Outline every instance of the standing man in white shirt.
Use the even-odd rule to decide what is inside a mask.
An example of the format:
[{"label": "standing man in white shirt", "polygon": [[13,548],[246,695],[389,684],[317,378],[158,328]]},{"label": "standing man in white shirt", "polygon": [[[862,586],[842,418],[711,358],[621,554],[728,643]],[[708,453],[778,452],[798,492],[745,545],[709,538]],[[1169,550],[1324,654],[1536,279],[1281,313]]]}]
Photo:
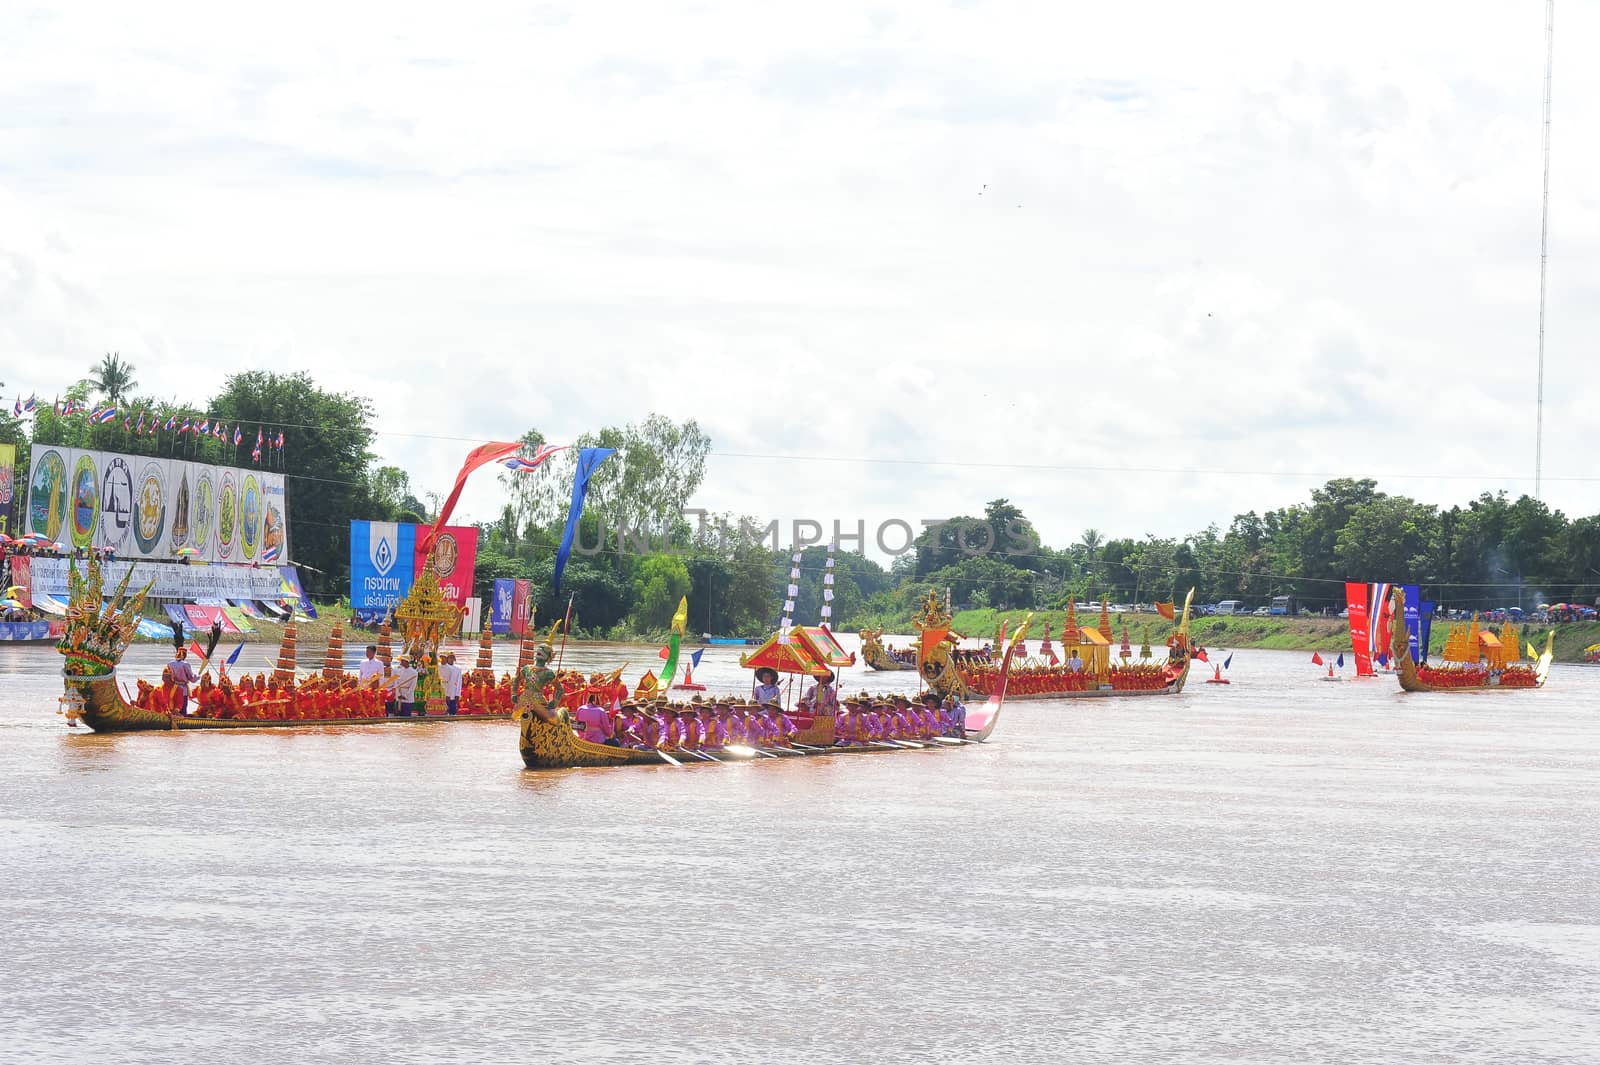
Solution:
[{"label": "standing man in white shirt", "polygon": [[440,677],[447,713],[453,716],[458,713],[460,697],[463,685],[463,670],[455,664],[455,657],[453,653],[445,653],[440,668]]},{"label": "standing man in white shirt", "polygon": [[384,663],[376,657],[377,647],[373,645],[368,645],[365,650],[366,657],[358,666],[358,685],[363,689],[368,687],[373,678],[382,678],[384,671]]}]

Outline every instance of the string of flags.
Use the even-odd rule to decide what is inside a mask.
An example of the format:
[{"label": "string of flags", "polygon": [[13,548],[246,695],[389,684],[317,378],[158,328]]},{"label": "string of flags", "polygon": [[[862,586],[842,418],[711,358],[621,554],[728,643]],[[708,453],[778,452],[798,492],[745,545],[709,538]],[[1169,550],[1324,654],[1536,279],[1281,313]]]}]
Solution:
[{"label": "string of flags", "polygon": [[820,622],[824,627],[829,624],[832,614],[832,604],[834,597],[834,573],[836,540],[828,545],[823,579],[822,602],[820,613]]},{"label": "string of flags", "polygon": [[798,551],[793,554],[792,561],[780,625],[778,639],[779,645],[788,645],[790,641],[790,634],[793,626],[792,622],[796,599],[799,593],[798,585],[803,554]]},{"label": "string of flags", "polygon": [[[59,418],[82,416],[92,425],[114,424],[120,417],[125,431],[130,435],[155,436],[162,432],[172,434],[174,441],[187,435],[193,440],[208,438],[239,448],[247,441],[245,427],[237,422],[230,425],[220,418],[214,419],[208,415],[169,414],[164,421],[158,413],[147,409],[123,411],[118,405],[91,405],[75,399],[62,400],[58,397],[51,406],[52,413]],[[251,457],[256,462],[281,460],[286,449],[286,439],[283,430],[272,431],[259,425]],[[24,399],[19,393],[13,405],[12,414],[19,418],[43,410],[35,393]]]}]

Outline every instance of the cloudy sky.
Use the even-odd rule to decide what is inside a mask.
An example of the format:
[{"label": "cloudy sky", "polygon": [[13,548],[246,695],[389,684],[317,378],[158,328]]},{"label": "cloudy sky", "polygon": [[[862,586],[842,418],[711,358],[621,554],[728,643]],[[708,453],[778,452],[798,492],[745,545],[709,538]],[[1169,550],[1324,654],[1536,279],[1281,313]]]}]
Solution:
[{"label": "cloudy sky", "polygon": [[[0,15],[0,380],[52,396],[109,349],[133,359],[143,386],[172,397],[207,396],[234,369],[308,370],[327,386],[373,397],[381,451],[426,490],[443,490],[470,443],[537,428],[556,441],[653,411],[698,419],[715,441],[699,503],[714,510],[845,521],[944,516],[1007,495],[1058,545],[1093,525],[1112,535],[1182,534],[1244,510],[1289,505],[1330,475],[1367,476],[1432,503],[1532,488],[1544,55],[1543,4],[1354,2],[1317,8],[1277,3],[651,3],[277,4],[260,10],[213,4],[12,3]],[[1600,512],[1594,455],[1600,218],[1600,70],[1585,61],[1600,30],[1600,9],[1563,4],[1557,23],[1544,498],[1572,514]],[[485,474],[466,496],[462,517],[489,517],[499,498]]]}]

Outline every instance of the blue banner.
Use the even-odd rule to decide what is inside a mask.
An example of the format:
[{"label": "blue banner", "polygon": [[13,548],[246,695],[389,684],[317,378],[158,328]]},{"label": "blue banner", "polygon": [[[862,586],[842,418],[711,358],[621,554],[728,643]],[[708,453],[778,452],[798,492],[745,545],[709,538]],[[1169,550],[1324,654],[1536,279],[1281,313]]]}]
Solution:
[{"label": "blue banner", "polygon": [[510,632],[512,618],[515,587],[515,580],[507,578],[498,578],[494,582],[490,619],[490,631],[494,634],[505,634]]},{"label": "blue banner", "polygon": [[1407,584],[1402,586],[1405,601],[1404,622],[1408,637],[1408,648],[1414,663],[1420,664],[1426,658],[1420,649],[1421,629],[1420,631],[1421,604],[1419,586],[1411,584]]},{"label": "blue banner", "polygon": [[391,610],[409,593],[414,578],[415,538],[416,526],[409,524],[351,521],[351,584],[350,605],[353,610]]},{"label": "blue banner", "polygon": [[570,553],[591,478],[600,465],[613,454],[615,449],[607,448],[585,448],[580,450],[576,467],[569,512],[562,539],[555,560],[553,580],[553,592],[559,592],[562,573]]},{"label": "blue banner", "polygon": [[1419,602],[1419,640],[1420,662],[1426,663],[1431,641],[1431,624],[1435,608],[1435,603],[1429,601]]}]

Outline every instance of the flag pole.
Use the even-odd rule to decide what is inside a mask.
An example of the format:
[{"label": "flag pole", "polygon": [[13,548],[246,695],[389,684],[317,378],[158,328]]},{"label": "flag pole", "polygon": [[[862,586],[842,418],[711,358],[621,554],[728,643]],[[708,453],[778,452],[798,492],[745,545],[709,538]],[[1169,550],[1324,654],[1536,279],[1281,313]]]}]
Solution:
[{"label": "flag pole", "polygon": [[569,603],[563,625],[563,636],[562,643],[558,657],[557,671],[560,671],[562,662],[564,659],[564,651],[567,641],[568,629],[570,626],[570,620],[575,593],[572,593],[569,597]]}]

